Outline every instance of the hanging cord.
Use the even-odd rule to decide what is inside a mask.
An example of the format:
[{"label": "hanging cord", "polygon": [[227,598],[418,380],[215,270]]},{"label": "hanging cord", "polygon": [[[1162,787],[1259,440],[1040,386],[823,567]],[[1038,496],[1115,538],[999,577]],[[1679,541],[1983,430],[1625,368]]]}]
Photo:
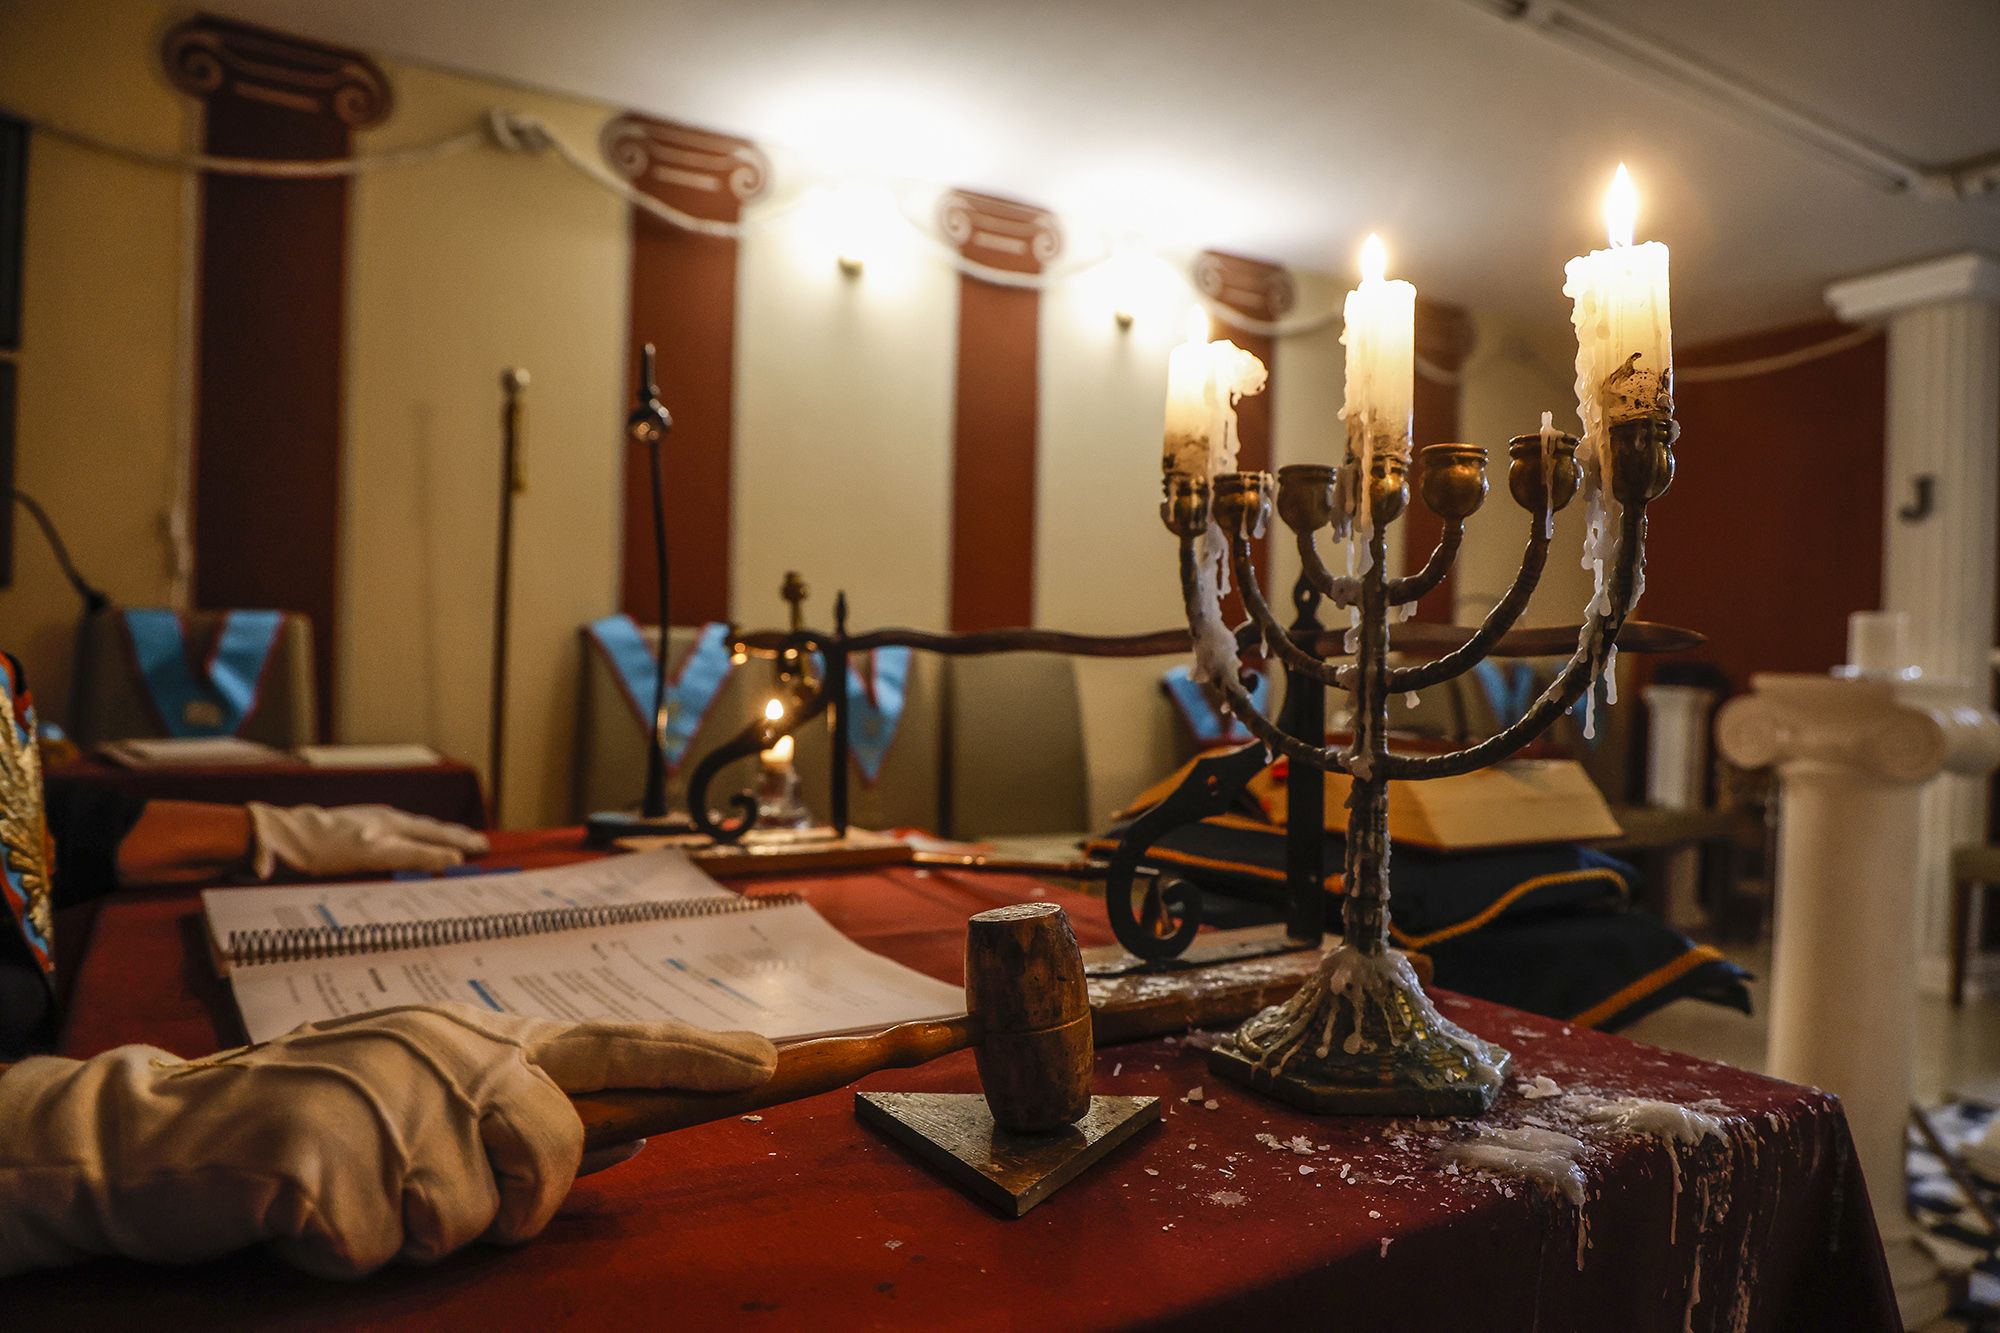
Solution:
[{"label": "hanging cord", "polygon": [[470,129],[441,140],[368,155],[336,159],[283,160],[219,156],[202,153],[166,152],[116,143],[85,132],[0,108],[0,114],[29,123],[37,133],[80,147],[161,168],[270,179],[304,180],[354,177],[375,170],[421,164],[475,149],[489,141],[485,127]]},{"label": "hanging cord", "polygon": [[41,530],[64,577],[83,602],[86,615],[93,615],[110,605],[110,598],[84,578],[74,563],[67,547],[50,517],[42,505],[31,496],[18,488],[12,488],[13,500],[29,513]]},{"label": "hanging cord", "polygon": [[[436,141],[350,158],[288,161],[158,151],[117,143],[86,132],[21,115],[0,105],[0,114],[30,124],[38,133],[85,148],[161,168],[270,179],[308,180],[359,176],[369,172],[423,164],[487,146],[532,157],[550,151],[571,170],[669,225],[697,234],[736,239],[767,228],[797,207],[798,199],[759,209],[753,220],[733,223],[701,218],[644,193],[576,149],[538,117],[497,107],[488,110],[480,125]],[[1038,274],[1014,272],[966,258],[909,213],[899,200],[898,213],[955,269],[974,279],[1000,286],[1041,290],[1108,261],[1109,251]],[[1679,369],[1675,377],[1682,383],[1714,382],[1772,373],[1856,347],[1881,332],[1879,326],[1864,326],[1806,348],[1748,361]],[[1255,320],[1203,294],[1197,298],[1217,321],[1247,333],[1279,339],[1309,335],[1342,322],[1338,308],[1276,321]],[[1461,383],[1463,377],[1418,356],[1415,369],[1427,380],[1450,387]]]},{"label": "hanging cord", "polygon": [[1342,311],[1332,308],[1315,314],[1296,316],[1277,321],[1267,321],[1248,316],[1206,294],[1200,294],[1197,298],[1210,315],[1219,322],[1249,334],[1280,339],[1311,334],[1343,322]]},{"label": "hanging cord", "polygon": [[1752,360],[1691,367],[1677,367],[1674,372],[1674,380],[1680,384],[1720,382],[1771,374],[1841,353],[1869,342],[1883,333],[1882,326],[1870,324],[1861,326],[1820,342],[1786,352]]},{"label": "hanging cord", "polygon": [[[1248,316],[1209,296],[1199,295],[1200,304],[1220,323],[1247,333],[1279,339],[1309,335],[1344,323],[1343,313],[1336,309],[1274,321],[1261,320]],[[1426,380],[1447,387],[1458,387],[1462,382],[1462,374],[1447,369],[1420,355],[1413,357],[1415,371]]]}]

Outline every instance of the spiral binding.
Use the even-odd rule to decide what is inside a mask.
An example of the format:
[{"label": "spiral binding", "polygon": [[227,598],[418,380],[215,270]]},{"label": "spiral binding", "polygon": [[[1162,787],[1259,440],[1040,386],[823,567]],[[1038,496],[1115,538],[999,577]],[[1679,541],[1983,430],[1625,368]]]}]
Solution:
[{"label": "spiral binding", "polygon": [[553,908],[473,917],[229,932],[228,949],[231,965],[243,966],[461,944],[590,928],[701,917],[774,908],[803,902],[799,894],[783,893],[751,897],[737,896],[687,900]]}]

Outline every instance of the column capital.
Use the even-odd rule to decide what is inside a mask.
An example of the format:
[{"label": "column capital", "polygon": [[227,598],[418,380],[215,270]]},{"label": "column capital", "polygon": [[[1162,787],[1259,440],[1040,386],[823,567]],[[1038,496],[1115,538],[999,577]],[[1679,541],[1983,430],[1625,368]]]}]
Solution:
[{"label": "column capital", "polygon": [[1297,299],[1297,285],[1287,267],[1265,261],[1215,250],[1206,250],[1196,257],[1193,269],[1194,284],[1201,294],[1246,318],[1269,323],[1278,322],[1295,307]]},{"label": "column capital", "polygon": [[1970,251],[1843,280],[1827,287],[1824,296],[1839,318],[1850,323],[1861,323],[1921,306],[1956,300],[1969,300],[2000,303],[2000,259],[1977,251]]},{"label": "column capital", "polygon": [[938,224],[948,243],[965,258],[989,267],[1033,275],[1038,274],[1062,252],[1063,235],[1057,216],[1041,207],[1002,197],[959,188],[946,191],[938,201]]},{"label": "column capital", "polygon": [[310,41],[245,23],[201,15],[175,25],[162,38],[161,59],[170,81],[181,91],[202,99],[226,94],[311,115],[328,115],[351,129],[367,128],[385,119],[392,105],[391,89],[381,69],[362,52]]},{"label": "column capital", "polygon": [[1747,768],[1802,766],[1841,769],[1891,785],[1920,784],[1948,771],[1963,775],[1987,772],[2000,760],[2000,720],[1984,710],[1960,707],[1923,707],[1906,702],[1891,681],[1769,672],[1752,677],[1753,692],[1725,703],[1716,720],[1717,747],[1732,762]]},{"label": "column capital", "polygon": [[600,149],[607,164],[640,191],[671,206],[709,221],[733,223],[739,220],[743,206],[761,197],[770,183],[770,164],[764,153],[748,140],[628,112],[610,119],[600,133]]}]

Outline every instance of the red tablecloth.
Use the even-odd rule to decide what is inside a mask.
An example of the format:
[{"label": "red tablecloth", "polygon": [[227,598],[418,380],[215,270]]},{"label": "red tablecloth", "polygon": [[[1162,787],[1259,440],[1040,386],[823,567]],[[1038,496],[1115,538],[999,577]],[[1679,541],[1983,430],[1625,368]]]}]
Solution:
[{"label": "red tablecloth", "polygon": [[[1731,1137],[1673,1157],[1653,1139],[1593,1135],[1584,1166],[1591,1188],[1582,1210],[1520,1182],[1445,1172],[1437,1147],[1465,1130],[1378,1119],[1299,1116],[1213,1079],[1188,1043],[1160,1039],[1099,1052],[1098,1091],[1161,1094],[1173,1107],[1165,1121],[1022,1220],[997,1220],[855,1123],[846,1091],[671,1135],[625,1166],[581,1181],[543,1238],[521,1249],[472,1248],[430,1269],[396,1269],[348,1286],[309,1279],[255,1256],[173,1272],[108,1261],[19,1281],[5,1296],[9,1327],[61,1328],[83,1321],[155,1326],[244,1321],[310,1328],[783,1327],[1238,1327],[1255,1318],[1370,1330],[1896,1328],[1894,1306],[1861,1179],[1837,1102],[1821,1093],[1447,994],[1439,1003],[1464,1025],[1515,1050],[1517,1077],[1546,1074],[1562,1087],[1712,1104]],[[66,1048],[77,1054],[142,1039],[194,1056],[229,1038],[216,1016],[223,999],[198,948],[192,898],[143,893],[107,905],[79,977]],[[955,981],[966,914],[1033,894],[1066,900],[1087,943],[1107,934],[1094,903],[1020,879],[892,870],[787,881],[869,946]],[[970,1090],[977,1085],[968,1055],[866,1080],[868,1088]],[[502,858],[531,865],[571,855],[572,841],[508,839]],[[1488,1119],[1512,1125],[1561,1113],[1510,1091]],[[1305,1136],[1311,1155],[1260,1144],[1257,1135]],[[1217,1110],[1178,1100],[1198,1084]]]},{"label": "red tablecloth", "polygon": [[308,803],[326,805],[376,803],[477,828],[486,825],[484,801],[477,771],[453,759],[429,765],[355,768],[317,767],[298,762],[264,765],[170,765],[127,767],[92,756],[85,756],[46,771],[45,780],[53,796],[66,786],[104,788],[146,799],[164,799],[239,804],[255,800],[281,805]]}]

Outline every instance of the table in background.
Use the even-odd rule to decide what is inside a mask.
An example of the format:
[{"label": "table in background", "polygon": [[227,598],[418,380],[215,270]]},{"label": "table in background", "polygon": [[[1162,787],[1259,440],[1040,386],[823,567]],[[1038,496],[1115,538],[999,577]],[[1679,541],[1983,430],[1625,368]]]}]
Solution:
[{"label": "table in background", "polygon": [[144,799],[196,801],[235,804],[256,800],[278,805],[313,804],[328,806],[375,803],[476,828],[486,825],[484,800],[477,771],[452,759],[424,765],[346,768],[314,766],[294,761],[265,765],[153,765],[131,768],[89,754],[46,771],[45,781],[55,797],[66,787],[113,790]]},{"label": "table in background", "polygon": [[[1168,1098],[1168,1117],[1023,1220],[996,1220],[855,1122],[846,1090],[659,1138],[632,1163],[580,1181],[542,1238],[520,1249],[471,1248],[429,1269],[396,1268],[352,1285],[315,1281],[254,1255],[175,1272],[110,1260],[15,1281],[6,1298],[11,1323],[54,1328],[84,1319],[161,1327],[236,1321],[326,1328],[755,1326],[1237,1327],[1256,1317],[1369,1330],[1895,1328],[1896,1310],[1839,1103],[1824,1094],[1461,997],[1438,997],[1450,1017],[1516,1051],[1516,1079],[1545,1074],[1562,1086],[1690,1103],[1713,1097],[1731,1137],[1673,1157],[1654,1139],[1600,1138],[1584,1160],[1591,1187],[1583,1212],[1522,1182],[1445,1172],[1436,1145],[1457,1130],[1374,1118],[1307,1118],[1215,1080],[1189,1042],[1162,1039],[1099,1051],[1097,1090]],[[193,896],[158,892],[109,901],[82,967],[65,1046],[74,1055],[147,1039],[192,1057],[237,1038],[226,995],[208,972]],[[863,944],[956,982],[966,914],[1003,902],[1041,896],[1065,903],[1086,945],[1108,938],[1100,904],[1026,879],[898,869],[784,880]],[[923,1068],[872,1076],[871,1088],[971,1090],[977,1082],[964,1052]],[[496,860],[526,866],[573,858],[576,835],[500,836]],[[1488,1119],[1506,1125],[1549,1116],[1549,1105],[1509,1092]],[[1258,1142],[1305,1136],[1310,1156]],[[1198,1084],[1217,1109],[1179,1100]]]}]

